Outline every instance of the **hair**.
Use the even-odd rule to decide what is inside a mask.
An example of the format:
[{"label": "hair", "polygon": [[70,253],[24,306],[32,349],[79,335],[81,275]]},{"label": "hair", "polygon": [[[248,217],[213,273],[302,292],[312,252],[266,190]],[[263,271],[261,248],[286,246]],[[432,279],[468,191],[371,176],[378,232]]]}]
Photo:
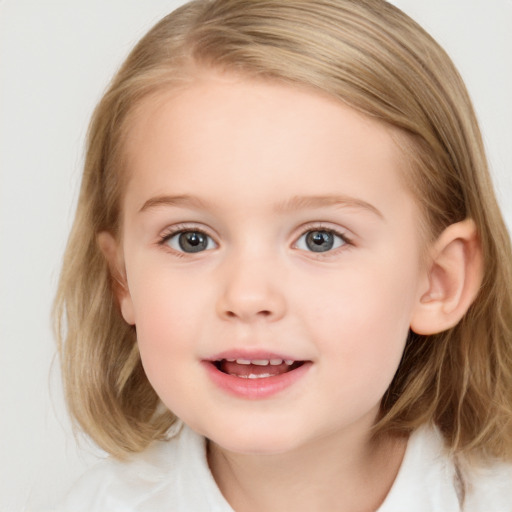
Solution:
[{"label": "hair", "polygon": [[162,438],[176,419],[162,404],[146,378],[138,352],[135,328],[123,321],[116,298],[116,281],[97,243],[98,232],[107,231],[119,236],[124,182],[124,143],[130,122],[144,99],[189,82],[203,69],[241,74],[249,79],[274,81],[326,94],[395,129],[407,166],[405,177],[420,206],[426,235],[431,242],[449,225],[471,217],[476,224],[483,253],[484,273],[478,296],[460,323],[450,330],[427,337],[410,332],[399,368],[381,403],[381,411],[374,433],[407,435],[424,423],[436,423],[453,453],[477,456],[481,460],[496,457],[512,460],[512,256],[508,234],[496,202],[477,121],[466,88],[447,54],[418,24],[384,0],[194,0],[165,17],[136,45],[111,83],[95,111],[90,124],[83,177],[75,220],[66,249],[54,313],[66,395],[71,415],[98,445],[118,458],[142,450],[153,440]]}]

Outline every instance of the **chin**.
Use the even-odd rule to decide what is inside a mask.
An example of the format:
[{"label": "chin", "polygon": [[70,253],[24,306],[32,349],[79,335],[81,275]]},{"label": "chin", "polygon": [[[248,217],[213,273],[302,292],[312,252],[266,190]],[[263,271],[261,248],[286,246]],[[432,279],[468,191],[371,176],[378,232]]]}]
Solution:
[{"label": "chin", "polygon": [[264,432],[237,433],[229,432],[229,434],[215,435],[214,433],[205,436],[211,441],[224,450],[243,455],[277,455],[293,451],[299,444],[295,441],[296,437],[288,433]]}]

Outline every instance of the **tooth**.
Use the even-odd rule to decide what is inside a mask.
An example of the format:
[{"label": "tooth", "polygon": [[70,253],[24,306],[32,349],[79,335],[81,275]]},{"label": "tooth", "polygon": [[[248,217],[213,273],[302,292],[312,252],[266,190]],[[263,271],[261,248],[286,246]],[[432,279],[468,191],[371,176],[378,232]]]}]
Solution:
[{"label": "tooth", "polygon": [[270,361],[270,365],[279,365],[283,363],[283,360],[281,359],[271,359]]},{"label": "tooth", "polygon": [[269,364],[269,360],[252,360],[251,363],[255,365],[262,366],[267,366]]},{"label": "tooth", "polygon": [[235,361],[234,357],[233,359],[231,358],[227,358],[229,359],[224,359],[228,362],[235,362]]},{"label": "tooth", "polygon": [[236,363],[239,364],[243,365],[247,365],[251,364],[251,362],[250,360],[242,359],[236,359]]},{"label": "tooth", "polygon": [[295,362],[292,360],[285,360],[285,363],[289,366],[293,364]]},{"label": "tooth", "polygon": [[259,374],[261,375],[254,374],[250,374],[246,376],[245,377],[245,378],[254,379],[258,379],[270,377],[271,375],[267,373],[268,374]]}]

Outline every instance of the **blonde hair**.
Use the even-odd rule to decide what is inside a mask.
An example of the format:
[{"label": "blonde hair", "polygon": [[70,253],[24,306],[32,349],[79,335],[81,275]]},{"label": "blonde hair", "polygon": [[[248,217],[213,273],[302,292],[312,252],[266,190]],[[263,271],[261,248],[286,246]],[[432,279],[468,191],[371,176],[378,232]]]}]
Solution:
[{"label": "blonde hair", "polygon": [[115,297],[116,282],[97,244],[97,234],[105,230],[117,235],[121,216],[120,201],[123,189],[123,141],[134,111],[144,98],[192,79],[197,69],[210,68],[239,73],[254,79],[276,80],[329,94],[352,107],[397,129],[398,141],[409,164],[406,178],[422,209],[430,240],[434,240],[446,226],[470,217],[477,224],[485,266],[481,292],[461,322],[447,332],[423,337],[411,332],[397,374],[382,400],[380,417],[374,432],[407,434],[428,421],[437,424],[453,452],[512,460],[512,258],[509,238],[494,196],[478,125],[465,86],[448,56],[420,26],[384,0],[195,0],[165,17],[137,44],[113,80],[94,113],[89,130],[85,165],[77,212],[65,256],[55,309],[61,361],[69,409],[77,422],[101,447],[118,457],[144,449],[152,440],[162,438],[176,417],[162,406],[144,373],[137,348],[135,329],[123,322]]}]

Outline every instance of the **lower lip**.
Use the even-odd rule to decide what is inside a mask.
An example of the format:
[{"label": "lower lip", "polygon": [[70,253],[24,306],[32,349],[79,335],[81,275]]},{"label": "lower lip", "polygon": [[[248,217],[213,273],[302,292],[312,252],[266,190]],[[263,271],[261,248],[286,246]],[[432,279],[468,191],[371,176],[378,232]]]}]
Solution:
[{"label": "lower lip", "polygon": [[305,376],[309,369],[312,363],[308,362],[303,363],[300,367],[277,376],[267,377],[256,379],[242,378],[221,372],[212,362],[205,361],[203,362],[210,377],[216,386],[232,395],[242,398],[249,399],[262,399],[274,396],[293,385]]}]

